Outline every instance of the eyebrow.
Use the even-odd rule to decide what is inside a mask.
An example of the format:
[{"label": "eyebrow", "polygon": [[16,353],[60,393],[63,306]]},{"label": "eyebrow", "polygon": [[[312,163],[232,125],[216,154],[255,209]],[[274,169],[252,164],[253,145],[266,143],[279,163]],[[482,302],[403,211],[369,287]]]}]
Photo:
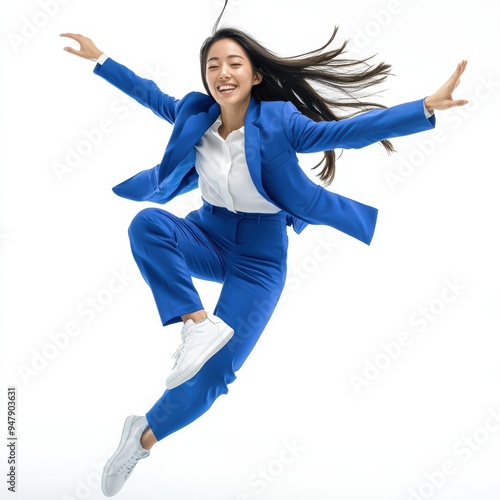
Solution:
[{"label": "eyebrow", "polygon": [[[235,55],[229,55],[228,58],[238,58],[245,59],[242,56],[233,54]],[[217,57],[213,57],[209,59],[208,58],[207,63],[213,60],[219,60],[219,58]]]}]

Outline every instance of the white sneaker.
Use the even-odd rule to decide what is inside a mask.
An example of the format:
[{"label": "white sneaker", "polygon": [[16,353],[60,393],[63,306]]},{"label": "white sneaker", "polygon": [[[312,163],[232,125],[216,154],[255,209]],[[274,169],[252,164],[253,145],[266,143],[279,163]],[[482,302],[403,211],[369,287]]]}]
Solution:
[{"label": "white sneaker", "polygon": [[195,324],[192,320],[187,320],[183,327],[181,334],[182,338],[182,343],[173,355],[175,362],[174,366],[166,381],[167,388],[171,389],[176,387],[193,377],[202,367],[208,359],[218,352],[230,339],[234,335],[234,330],[218,317],[212,315],[208,315],[207,319]]},{"label": "white sneaker", "polygon": [[145,416],[129,416],[125,421],[121,439],[118,448],[106,464],[103,471],[101,486],[104,495],[108,497],[116,495],[121,489],[129,477],[138,461],[149,456],[150,452],[142,447],[140,441],[143,433],[149,426]]}]

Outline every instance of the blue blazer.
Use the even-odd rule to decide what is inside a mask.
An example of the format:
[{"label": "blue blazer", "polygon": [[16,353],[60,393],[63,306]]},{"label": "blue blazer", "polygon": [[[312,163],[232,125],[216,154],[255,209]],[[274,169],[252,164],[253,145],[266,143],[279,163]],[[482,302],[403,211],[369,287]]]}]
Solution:
[{"label": "blue blazer", "polygon": [[[373,110],[345,120],[316,122],[302,115],[292,103],[280,101],[262,102],[252,98],[245,117],[245,152],[250,175],[259,193],[266,199],[287,213],[287,221],[299,234],[308,223],[331,226],[367,244],[372,240],[377,217],[377,209],[329,191],[308,178],[299,165],[296,153],[320,152],[340,148],[360,148],[382,140],[428,130],[435,126],[435,117],[425,117],[423,99],[385,109]],[[97,63],[94,72],[174,126],[161,162],[153,168],[144,170],[113,188],[117,195],[133,200],[166,203],[175,197],[198,187],[198,175],[195,168],[195,145],[220,114],[220,107],[211,96],[194,91],[179,100],[164,93],[150,80],[141,78],[124,66],[109,58],[101,65]]]}]

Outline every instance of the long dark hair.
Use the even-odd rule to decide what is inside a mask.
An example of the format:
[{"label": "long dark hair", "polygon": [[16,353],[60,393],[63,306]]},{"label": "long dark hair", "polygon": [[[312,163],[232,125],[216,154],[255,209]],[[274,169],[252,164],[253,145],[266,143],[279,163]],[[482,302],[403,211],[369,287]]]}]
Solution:
[{"label": "long dark hair", "polygon": [[[319,49],[292,57],[280,57],[273,53],[244,31],[230,27],[217,28],[229,0],[225,0],[225,5],[212,30],[212,35],[205,40],[200,50],[201,77],[206,91],[210,94],[205,72],[209,50],[214,43],[222,39],[231,39],[240,45],[246,52],[255,71],[264,75],[261,83],[252,87],[252,96],[261,101],[290,101],[306,116],[316,121],[337,121],[373,109],[387,107],[380,104],[361,100],[374,94],[358,95],[363,91],[384,81],[390,73],[391,66],[382,62],[375,65],[370,64],[371,57],[361,60],[339,58],[345,51],[348,42],[344,41],[339,48],[323,52],[333,41],[338,31],[337,26],[327,43]],[[327,185],[332,183],[335,173],[335,150],[324,151],[324,158],[312,169],[316,169],[325,164],[317,176]],[[387,139],[380,142],[389,153],[394,151],[393,145]],[[347,110],[347,114],[339,116],[332,110],[339,108]],[[334,97],[325,97],[333,92]]]}]

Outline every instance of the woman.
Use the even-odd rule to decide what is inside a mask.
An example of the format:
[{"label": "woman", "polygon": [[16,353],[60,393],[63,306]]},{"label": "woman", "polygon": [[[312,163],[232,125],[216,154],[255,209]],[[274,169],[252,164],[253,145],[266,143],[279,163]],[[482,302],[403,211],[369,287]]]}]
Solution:
[{"label": "woman", "polygon": [[[204,206],[181,219],[161,209],[147,208],[136,215],[129,229],[132,252],[144,278],[151,288],[163,325],[183,321],[182,341],[164,394],[145,416],[127,417],[118,449],[108,461],[103,472],[102,487],[106,497],[118,493],[139,460],[148,456],[154,444],[202,415],[219,395],[224,394],[267,324],[281,294],[286,278],[287,224],[299,232],[308,224],[326,224],[369,244],[374,232],[377,210],[331,192],[311,181],[298,166],[296,153],[325,151],[325,165],[318,176],[327,184],[333,180],[335,168],[334,148],[358,148],[379,141],[391,152],[390,138],[430,129],[435,125],[434,111],[465,105],[466,101],[451,98],[467,63],[461,62],[449,80],[434,94],[424,99],[386,109],[374,103],[360,103],[355,92],[385,80],[389,65],[370,66],[366,61],[338,60],[346,44],[337,50],[323,52],[335,35],[319,50],[293,58],[279,58],[239,29],[214,29],[213,35],[204,42],[200,54],[202,80],[208,95],[193,91],[179,101],[161,92],[153,82],[141,78],[108,57],[87,37],[69,33],[61,34],[81,44],[79,50],[65,47],[72,54],[98,62],[93,71],[174,125],[164,156],[159,166],[141,172],[114,188],[116,194],[135,200],[165,203],[180,194],[200,186]],[[192,281],[192,276],[224,284],[214,314],[207,314]],[[337,103],[322,96],[311,82],[342,93]],[[339,120],[331,109],[334,105],[354,111],[355,117]]]}]

